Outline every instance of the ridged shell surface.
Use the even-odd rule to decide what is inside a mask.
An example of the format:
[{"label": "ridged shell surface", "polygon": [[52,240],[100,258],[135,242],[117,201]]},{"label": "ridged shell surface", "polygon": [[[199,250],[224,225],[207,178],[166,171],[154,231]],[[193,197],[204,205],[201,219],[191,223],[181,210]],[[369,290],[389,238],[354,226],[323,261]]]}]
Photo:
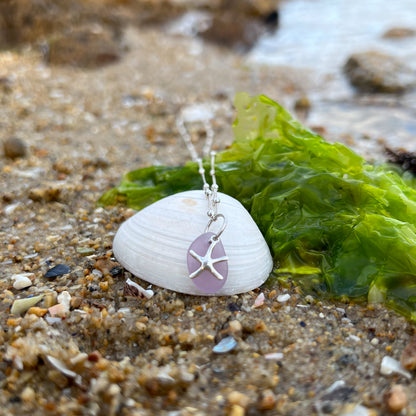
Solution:
[{"label": "ridged shell surface", "polygon": [[[119,263],[134,275],[148,282],[174,291],[196,295],[207,295],[198,290],[190,278],[187,266],[187,251],[194,240],[204,232],[208,222],[207,209],[207,202],[203,191],[188,191],[172,195],[156,202],[140,211],[121,225],[114,239],[113,252]],[[248,212],[237,200],[225,194],[218,193],[221,201],[217,210],[227,218],[227,225],[221,237],[228,260],[228,277],[225,285],[213,295],[230,295],[246,292],[259,286],[269,277],[273,264],[269,249],[260,231]],[[209,228],[214,234],[221,225],[219,220]]]}]

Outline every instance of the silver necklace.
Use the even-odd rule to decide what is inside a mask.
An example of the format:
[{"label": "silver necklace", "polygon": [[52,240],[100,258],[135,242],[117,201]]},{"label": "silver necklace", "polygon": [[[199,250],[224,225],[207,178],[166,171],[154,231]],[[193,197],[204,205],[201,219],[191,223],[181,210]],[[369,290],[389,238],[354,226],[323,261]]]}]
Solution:
[{"label": "silver necklace", "polygon": [[[198,171],[201,176],[203,184],[202,189],[205,195],[207,202],[207,210],[208,222],[204,232],[195,239],[190,246],[186,255],[189,275],[189,277],[197,287],[201,291],[205,293],[216,293],[223,287],[226,282],[228,274],[228,256],[226,256],[224,248],[220,238],[226,227],[227,223],[225,216],[218,212],[218,206],[220,202],[218,195],[218,185],[216,181],[215,166],[215,152],[211,151],[214,135],[211,125],[206,118],[202,120],[206,133],[206,138],[201,155],[206,157],[210,155],[211,166],[210,173],[212,180],[211,186],[207,183],[202,157],[199,157],[190,135],[185,126],[185,121],[181,113],[177,120],[177,128],[191,156],[192,160],[198,164]],[[210,227],[219,220],[223,220],[221,226],[216,233],[210,232]]]},{"label": "silver necklace", "polygon": [[[272,257],[262,234],[246,209],[235,199],[228,195],[219,192],[215,172],[215,155],[211,151],[214,134],[212,124],[214,113],[209,105],[194,104],[183,109],[177,122],[177,127],[192,157],[196,162],[202,179],[201,190],[196,190],[181,192],[163,198],[142,209],[123,223],[117,232],[113,242],[113,251],[116,258],[129,272],[154,285],[179,292],[195,295],[232,295],[249,291],[261,285],[267,278],[273,266]],[[200,159],[188,131],[192,123],[205,126],[206,138]],[[210,171],[211,185],[207,184],[202,156],[211,162]]]}]

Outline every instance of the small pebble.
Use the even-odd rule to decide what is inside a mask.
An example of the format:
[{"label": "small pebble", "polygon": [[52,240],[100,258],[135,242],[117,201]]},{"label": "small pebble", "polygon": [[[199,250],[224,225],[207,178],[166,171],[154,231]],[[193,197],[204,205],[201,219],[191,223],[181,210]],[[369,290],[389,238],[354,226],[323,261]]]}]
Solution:
[{"label": "small pebble", "polygon": [[49,292],[45,294],[44,302],[44,306],[47,308],[49,308],[57,303],[57,297],[56,292]]},{"label": "small pebble", "polygon": [[[98,259],[95,263],[94,267],[105,275],[109,273],[113,275],[112,270],[117,267],[122,267],[117,265],[118,264],[114,262],[109,259]],[[119,273],[115,273],[116,276]]]},{"label": "small pebble", "polygon": [[26,151],[27,151],[25,142],[21,139],[14,137],[7,139],[3,144],[4,151],[4,155],[8,158],[12,159],[21,158],[26,156]]},{"label": "small pebble", "polygon": [[227,400],[230,405],[238,405],[244,408],[247,408],[250,403],[250,398],[246,395],[238,391],[231,391],[227,397]]},{"label": "small pebble", "polygon": [[400,360],[401,363],[404,368],[411,371],[415,369],[416,369],[416,334],[410,341],[409,343],[404,349],[401,355]]},{"label": "small pebble", "polygon": [[412,29],[413,28],[399,27],[395,27],[388,30],[383,34],[383,38],[394,39],[401,39],[410,37],[414,37],[416,34],[416,30]]},{"label": "small pebble", "polygon": [[95,249],[90,247],[77,247],[76,251],[83,256],[87,256],[91,255],[95,253]]},{"label": "small pebble", "polygon": [[306,96],[302,96],[296,100],[294,107],[294,110],[298,113],[303,112],[308,113],[311,108],[311,103],[308,97]]},{"label": "small pebble", "polygon": [[233,405],[232,406],[229,415],[230,416],[244,416],[245,414],[245,410],[242,406],[235,404]]},{"label": "small pebble", "polygon": [[48,309],[38,307],[34,306],[33,306],[28,310],[28,314],[32,314],[37,316],[39,317],[43,317],[48,311]]},{"label": "small pebble", "polygon": [[59,201],[59,200],[61,196],[61,188],[59,188],[55,186],[55,187],[34,188],[30,190],[29,194],[29,198],[34,201],[37,202],[50,202]]},{"label": "small pebble", "polygon": [[45,273],[44,277],[51,279],[53,279],[59,276],[65,275],[66,274],[70,272],[70,267],[66,265],[62,264],[58,264],[50,269]]},{"label": "small pebble", "polygon": [[397,413],[403,410],[407,406],[408,402],[407,395],[405,390],[403,386],[398,384],[394,384],[385,392],[383,397],[386,405],[390,412]]},{"label": "small pebble", "polygon": [[26,386],[22,392],[20,398],[25,402],[30,403],[34,401],[36,397],[36,393],[35,392],[31,387],[27,386]]},{"label": "small pebble", "polygon": [[220,354],[229,352],[234,349],[237,345],[237,341],[232,337],[230,336],[221,340],[218,344],[213,347],[213,352],[216,353]]},{"label": "small pebble", "polygon": [[158,347],[155,351],[155,357],[156,359],[159,363],[164,362],[162,363],[167,362],[172,359],[173,351],[172,347],[168,346],[160,346],[162,347]]},{"label": "small pebble", "polygon": [[374,338],[371,340],[371,344],[374,346],[378,345],[379,344],[379,340],[378,338]]},{"label": "small pebble", "polygon": [[241,335],[242,331],[242,326],[241,322],[237,320],[234,320],[229,322],[229,333],[237,335]]},{"label": "small pebble", "polygon": [[275,407],[276,403],[276,398],[272,390],[268,389],[267,389],[260,393],[259,399],[257,404],[257,408],[262,411],[267,410],[271,410]]}]

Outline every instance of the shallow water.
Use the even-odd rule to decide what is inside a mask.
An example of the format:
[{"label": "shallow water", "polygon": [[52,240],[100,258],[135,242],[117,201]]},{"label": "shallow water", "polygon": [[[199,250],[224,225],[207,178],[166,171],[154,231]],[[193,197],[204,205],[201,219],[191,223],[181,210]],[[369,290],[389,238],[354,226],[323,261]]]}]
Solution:
[{"label": "shallow water", "polygon": [[280,9],[280,27],[273,35],[262,38],[251,54],[251,59],[259,63],[278,65],[288,65],[307,68],[323,73],[337,72],[351,53],[373,49],[396,55],[411,63],[416,65],[416,42],[415,37],[399,39],[383,39],[383,34],[392,27],[407,27],[416,29],[416,2],[412,0],[400,0],[392,2],[391,0],[295,0],[284,2]]},{"label": "shallow water", "polygon": [[[309,125],[321,125],[325,127],[328,136],[334,139],[347,135],[359,140],[359,148],[368,157],[381,146],[379,139],[383,139],[390,147],[404,147],[410,150],[416,150],[416,93],[412,92],[402,96],[383,97],[379,95],[376,99],[356,95],[355,91],[351,88],[342,72],[342,67],[350,55],[355,52],[377,50],[399,57],[416,70],[416,37],[397,39],[386,39],[382,36],[387,30],[396,27],[416,28],[416,2],[412,0],[369,0],[364,2],[360,0],[291,0],[283,3],[280,8],[280,26],[276,32],[261,39],[248,56],[248,62],[255,65],[262,64],[273,66],[288,66],[294,68],[307,69],[312,81],[306,92],[313,105],[307,121]],[[362,140],[363,136],[369,140]]]}]

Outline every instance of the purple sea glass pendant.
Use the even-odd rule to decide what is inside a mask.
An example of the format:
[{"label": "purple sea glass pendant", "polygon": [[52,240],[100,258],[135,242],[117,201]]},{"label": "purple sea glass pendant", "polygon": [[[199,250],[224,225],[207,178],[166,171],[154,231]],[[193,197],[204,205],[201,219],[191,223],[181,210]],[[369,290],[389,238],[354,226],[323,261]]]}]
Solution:
[{"label": "purple sea glass pendant", "polygon": [[223,245],[221,241],[217,235],[211,232],[206,232],[194,240],[188,250],[187,257],[187,261],[189,276],[200,291],[209,294],[213,294],[219,291],[224,285],[227,279],[228,271],[228,258],[225,253]]}]

